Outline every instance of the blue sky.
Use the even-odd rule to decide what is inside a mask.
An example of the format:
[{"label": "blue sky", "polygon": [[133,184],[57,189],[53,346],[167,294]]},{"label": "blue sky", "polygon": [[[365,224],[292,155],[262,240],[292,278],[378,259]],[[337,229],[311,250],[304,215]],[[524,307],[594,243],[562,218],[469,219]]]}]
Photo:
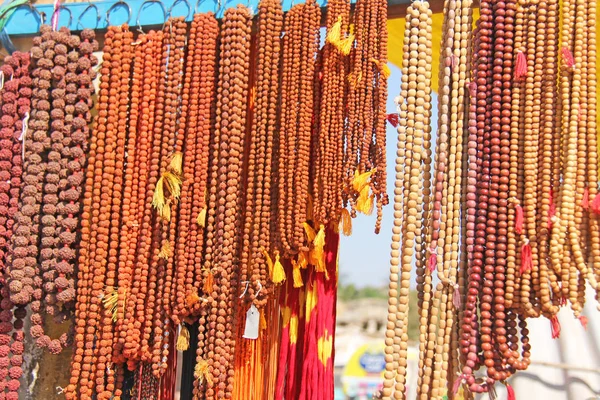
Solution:
[{"label": "blue sky", "polygon": [[[345,283],[352,283],[358,287],[369,286],[386,286],[389,280],[389,267],[391,236],[393,221],[393,206],[391,202],[384,210],[383,222],[380,234],[376,235],[374,231],[375,221],[375,213],[371,216],[359,215],[353,222],[353,233],[350,237],[342,236],[340,248],[339,263],[340,278]],[[387,190],[392,203],[395,177],[395,163],[397,140],[397,130],[387,123],[387,157],[388,185]],[[387,113],[393,113],[397,111],[393,99],[400,93],[401,72],[399,68],[389,64],[391,71],[391,75],[388,81],[388,92]],[[437,125],[437,107],[435,103],[438,97],[434,95],[433,99],[434,105],[432,118],[433,138],[435,142],[435,132]]]}]

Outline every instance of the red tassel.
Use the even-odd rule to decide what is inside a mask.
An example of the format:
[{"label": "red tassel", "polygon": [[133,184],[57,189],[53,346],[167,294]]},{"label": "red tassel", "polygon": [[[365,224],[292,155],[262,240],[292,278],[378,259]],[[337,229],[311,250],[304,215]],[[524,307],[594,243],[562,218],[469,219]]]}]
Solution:
[{"label": "red tassel", "polygon": [[591,208],[592,206],[592,211],[596,214],[600,214],[600,193],[596,195],[592,203]]},{"label": "red tassel", "polygon": [[477,86],[475,82],[471,82],[467,81],[466,84],[469,91],[470,97],[474,99],[476,96],[476,94]]},{"label": "red tassel", "polygon": [[392,114],[387,114],[387,120],[395,129],[398,125],[399,121],[399,117],[398,113],[390,113]]},{"label": "red tassel", "polygon": [[560,306],[564,306],[563,307],[567,305],[567,298],[565,296],[561,296],[559,302]]},{"label": "red tassel", "polygon": [[565,66],[568,68],[573,68],[575,64],[575,61],[572,52],[566,47],[561,48],[561,52]]},{"label": "red tassel", "polygon": [[461,300],[459,288],[458,284],[455,284],[454,289],[453,300],[453,304],[456,310],[459,310],[461,306]]},{"label": "red tassel", "polygon": [[453,70],[457,67],[459,62],[459,59],[454,53],[451,58],[451,65]]},{"label": "red tassel", "polygon": [[578,319],[585,330],[587,330],[588,320],[589,319],[585,316],[581,315]]},{"label": "red tassel", "polygon": [[428,265],[429,272],[432,273],[434,272],[437,266],[437,255],[436,253],[432,251],[429,258]]},{"label": "red tassel", "polygon": [[516,59],[515,70],[515,78],[518,80],[523,79],[527,74],[527,61],[525,55],[522,51],[518,51]]},{"label": "red tassel", "polygon": [[456,395],[458,392],[462,383],[464,382],[465,378],[464,374],[462,374],[458,377],[457,377],[453,384],[453,388],[452,390],[454,395]]},{"label": "red tassel", "polygon": [[523,274],[532,270],[532,254],[531,247],[528,240],[523,245],[521,249],[521,262],[520,273]]},{"label": "red tassel", "polygon": [[559,320],[558,320],[557,316],[553,316],[551,319],[551,330],[552,338],[555,339],[560,337],[561,328]]},{"label": "red tassel", "polygon": [[510,386],[507,382],[506,386],[507,392],[507,400],[516,400],[516,398],[514,390],[511,385]]},{"label": "red tassel", "polygon": [[515,207],[516,213],[515,230],[517,234],[522,234],[523,232],[523,226],[524,218],[523,209],[518,203]]},{"label": "red tassel", "polygon": [[588,210],[589,208],[589,189],[586,187],[584,191],[583,197],[582,200],[581,205],[583,209]]}]

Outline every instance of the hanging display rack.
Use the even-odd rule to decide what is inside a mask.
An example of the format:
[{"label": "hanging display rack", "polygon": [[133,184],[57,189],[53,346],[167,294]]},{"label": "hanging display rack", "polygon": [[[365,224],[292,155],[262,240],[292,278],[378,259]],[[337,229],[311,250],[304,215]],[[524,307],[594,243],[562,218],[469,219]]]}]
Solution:
[{"label": "hanging display rack", "polygon": [[[99,1],[75,3],[64,3],[59,5],[60,9],[58,26],[68,26],[71,31],[77,31],[87,28],[99,30],[105,30],[108,26],[128,23],[133,26],[155,26],[163,24],[165,20],[165,15],[174,16],[186,16],[186,22],[192,21],[194,13],[218,10],[217,16],[221,17],[224,10],[239,3],[231,0],[225,0],[220,9],[217,0],[200,0],[196,2],[183,0],[112,0],[108,1]],[[54,4],[34,4],[27,2],[15,7],[5,26],[6,33],[12,36],[23,36],[34,35],[38,33],[42,17],[48,23],[55,10]],[[388,15],[396,17],[404,16],[406,6],[410,4],[410,0],[388,0]],[[295,2],[294,0],[282,0],[284,12],[289,10]],[[257,9],[258,0],[248,0],[250,9]],[[327,7],[327,0],[320,0],[316,2],[323,7]],[[436,0],[429,3],[437,3]]]}]

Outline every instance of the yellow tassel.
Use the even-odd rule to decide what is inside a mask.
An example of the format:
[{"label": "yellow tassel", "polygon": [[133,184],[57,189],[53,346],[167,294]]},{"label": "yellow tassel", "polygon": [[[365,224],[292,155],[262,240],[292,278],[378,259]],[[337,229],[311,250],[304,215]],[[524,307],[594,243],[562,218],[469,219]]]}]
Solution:
[{"label": "yellow tassel", "polygon": [[356,192],[360,193],[363,189],[364,187],[368,185],[370,177],[377,171],[377,168],[372,169],[372,170],[365,172],[361,174],[356,169],[352,183],[353,188]]},{"label": "yellow tassel", "polygon": [[169,193],[173,198],[178,199],[181,193],[181,186],[182,182],[180,177],[173,173],[168,171],[165,171],[162,176],[164,180],[166,187]]},{"label": "yellow tassel", "polygon": [[156,208],[157,209],[159,214],[162,213],[162,210],[165,204],[164,189],[164,181],[162,177],[157,181],[157,182],[153,197],[152,204],[152,206]]},{"label": "yellow tassel", "polygon": [[267,327],[266,319],[265,316],[265,312],[261,312],[263,313],[260,313],[260,326],[261,330],[265,330]]},{"label": "yellow tassel", "polygon": [[391,75],[391,71],[387,63],[384,63],[375,59],[371,58],[371,61],[376,64],[377,68],[381,71],[382,75],[387,79]]},{"label": "yellow tassel", "polygon": [[301,251],[298,256],[298,258],[297,265],[300,267],[298,268],[306,269],[309,263],[309,255],[307,252]]},{"label": "yellow tassel", "polygon": [[342,17],[338,16],[337,22],[331,27],[327,33],[327,37],[326,38],[327,42],[333,45],[337,48],[341,39],[341,31]]},{"label": "yellow tassel", "polygon": [[356,89],[359,83],[361,82],[362,78],[362,71],[359,71],[358,75],[356,76],[352,73],[351,72],[348,76],[348,80],[351,85],[353,89]]},{"label": "yellow tassel", "polygon": [[267,265],[270,278],[273,280],[274,265],[272,260],[265,248],[261,248],[260,250],[263,255],[264,255]]},{"label": "yellow tassel", "polygon": [[356,210],[366,215],[370,215],[373,210],[373,196],[369,195],[370,189],[367,185],[360,191],[360,193],[356,203]]},{"label": "yellow tassel", "polygon": [[181,152],[175,152],[172,158],[170,163],[169,168],[172,171],[177,175],[182,176],[183,174],[182,166],[183,160],[183,156]]},{"label": "yellow tassel", "polygon": [[384,77],[384,78],[388,79],[390,77],[391,73],[391,71],[388,65],[387,64],[383,64],[383,67],[381,68],[381,72]]},{"label": "yellow tassel", "polygon": [[203,288],[204,293],[209,294],[213,293],[214,278],[213,274],[211,270],[209,270],[206,277],[204,281]]},{"label": "yellow tassel", "polygon": [[278,251],[276,251],[275,256],[275,262],[273,268],[272,279],[273,283],[278,284],[284,281],[285,281],[286,277],[285,272],[283,266],[280,261],[280,256]]},{"label": "yellow tassel", "polygon": [[309,242],[313,242],[316,236],[316,234],[313,228],[306,222],[304,222],[303,225],[305,231]]},{"label": "yellow tassel", "polygon": [[158,256],[160,258],[167,260],[173,255],[169,240],[165,242],[162,246]]},{"label": "yellow tassel", "polygon": [[112,314],[112,319],[115,323],[117,319],[118,295],[117,290],[113,287],[106,287],[103,295],[102,296],[102,301],[105,308],[107,310]]},{"label": "yellow tassel", "polygon": [[186,296],[186,303],[188,307],[192,307],[200,301],[200,298],[197,293],[193,292],[195,293],[189,294],[191,295]]},{"label": "yellow tassel", "polygon": [[160,212],[159,210],[159,215],[162,219],[166,221],[170,221],[171,217],[171,208],[170,201],[169,201],[165,203]]},{"label": "yellow tassel", "polygon": [[292,268],[293,276],[293,284],[294,288],[298,288],[303,286],[303,282],[299,263],[293,260],[292,261],[293,270]]},{"label": "yellow tassel", "polygon": [[202,227],[205,228],[207,210],[205,206],[199,213],[197,219],[197,224]]},{"label": "yellow tassel", "polygon": [[185,325],[181,324],[180,327],[179,334],[177,338],[176,349],[179,351],[184,351],[188,350],[189,346],[190,338],[190,334],[188,329]]},{"label": "yellow tassel", "polygon": [[325,229],[323,224],[321,224],[319,231],[315,237],[313,242],[314,246],[314,257],[316,261],[315,267],[318,272],[323,272],[327,273],[325,263],[325,255],[324,251],[325,241]]},{"label": "yellow tassel", "polygon": [[212,378],[209,373],[208,367],[209,367],[207,362],[203,359],[202,359],[197,362],[197,363],[194,370],[194,375],[196,379],[198,379],[200,384],[202,384],[206,379],[207,384],[212,387],[213,381],[212,383]]},{"label": "yellow tassel", "polygon": [[352,46],[354,42],[354,35],[349,35],[347,38],[341,41],[339,46],[338,49],[343,55],[349,55],[352,49]]},{"label": "yellow tassel", "polygon": [[352,233],[352,221],[350,213],[347,209],[343,208],[341,212],[340,225],[341,223],[341,230],[345,236],[350,236]]}]

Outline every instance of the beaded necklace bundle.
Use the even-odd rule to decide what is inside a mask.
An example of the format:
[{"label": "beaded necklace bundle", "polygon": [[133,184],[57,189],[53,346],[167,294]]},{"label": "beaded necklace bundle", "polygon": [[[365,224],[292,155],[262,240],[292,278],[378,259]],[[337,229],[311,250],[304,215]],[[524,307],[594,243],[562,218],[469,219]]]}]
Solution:
[{"label": "beaded necklace bundle", "polygon": [[496,382],[506,383],[509,399],[516,397],[506,379],[530,365],[531,348],[526,318],[546,317],[550,322],[550,333],[555,339],[561,334],[557,311],[568,304],[584,327],[588,319],[582,315],[586,285],[598,290],[595,262],[598,210],[595,77],[595,26],[589,22],[597,15],[595,2],[564,1],[560,11],[558,1],[480,1],[480,18],[472,31],[472,1],[445,1],[439,82],[437,142],[434,173],[430,174],[430,70],[424,61],[431,55],[431,12],[426,1],[415,3],[407,11],[401,96],[397,104],[399,112],[397,175],[390,278],[389,323],[386,338],[386,370],[382,398],[406,398],[407,296],[412,265],[416,260],[420,336],[417,398],[453,398],[463,385],[463,395],[471,398],[476,393],[488,392],[493,397]]}]

